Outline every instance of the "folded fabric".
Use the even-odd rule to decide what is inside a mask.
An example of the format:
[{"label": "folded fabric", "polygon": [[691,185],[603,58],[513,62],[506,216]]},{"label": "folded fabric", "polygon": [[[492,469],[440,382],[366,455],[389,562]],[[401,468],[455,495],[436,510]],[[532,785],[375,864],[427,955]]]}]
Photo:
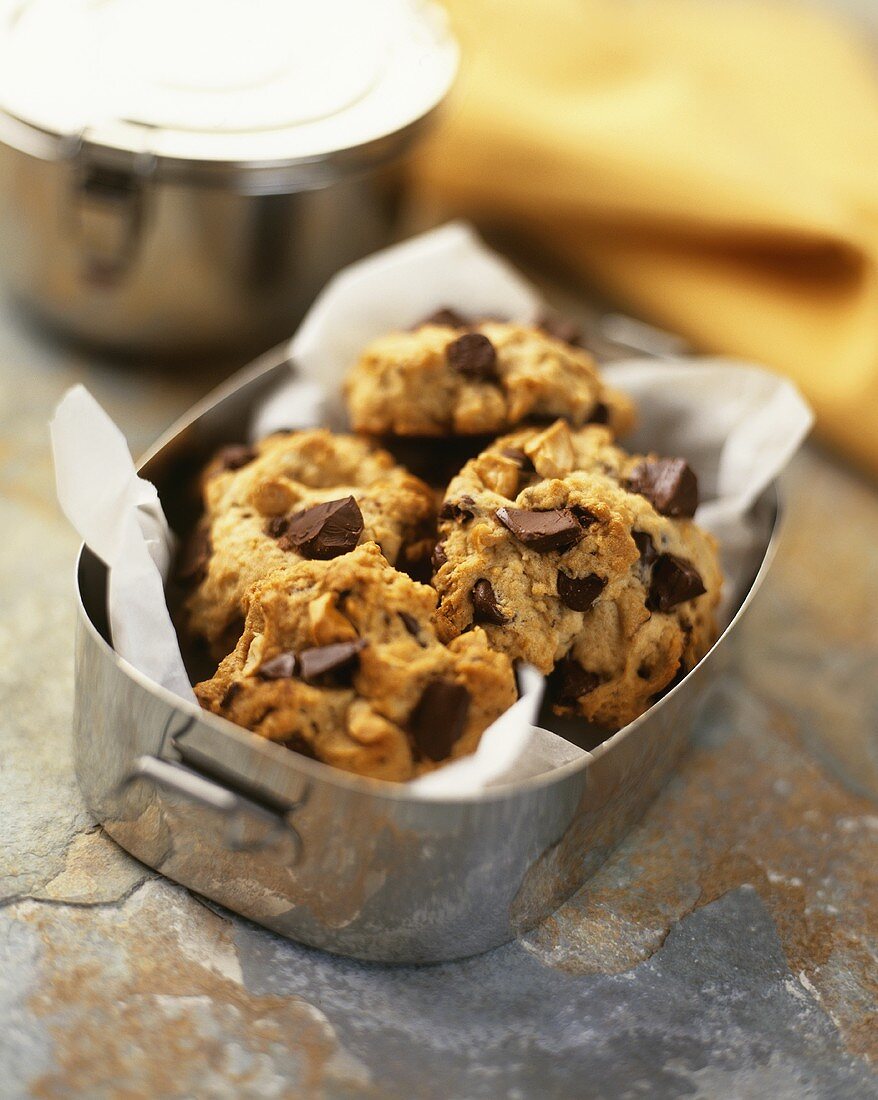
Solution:
[{"label": "folded fabric", "polygon": [[817,409],[819,434],[875,474],[878,467],[878,71],[867,46],[810,6],[764,0],[632,0],[446,0],[465,55],[461,78],[442,122],[413,165],[415,187],[449,211],[536,237],[572,268],[635,312],[689,338],[698,348],[762,361],[794,378]]}]

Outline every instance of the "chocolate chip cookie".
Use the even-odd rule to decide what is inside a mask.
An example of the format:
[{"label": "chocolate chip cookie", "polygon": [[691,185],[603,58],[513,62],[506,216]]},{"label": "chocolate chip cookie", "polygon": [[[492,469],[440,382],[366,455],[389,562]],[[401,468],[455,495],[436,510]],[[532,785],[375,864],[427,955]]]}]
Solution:
[{"label": "chocolate chip cookie", "polygon": [[591,425],[574,431],[561,419],[545,430],[527,429],[500,439],[467,465],[450,484],[440,516],[440,540],[434,552],[434,584],[440,596],[436,628],[446,642],[477,625],[484,629],[492,647],[530,662],[547,674],[557,669],[558,713],[578,713],[608,728],[620,728],[643,712],[680,671],[690,669],[706,652],[715,637],[715,610],[722,582],[715,541],[692,521],[698,501],[697,477],[683,460],[629,455],[613,444],[609,428]]},{"label": "chocolate chip cookie", "polygon": [[635,417],[631,400],[605,386],[589,353],[534,327],[489,320],[467,327],[460,318],[447,311],[413,331],[392,333],[370,344],[354,367],[346,383],[347,402],[354,429],[376,435],[422,436],[497,434],[524,423],[564,418],[577,426],[590,422],[608,423],[618,436],[630,428]]},{"label": "chocolate chip cookie", "polygon": [[516,691],[510,658],[490,648],[484,631],[477,628],[445,645],[439,641],[431,621],[437,593],[392,568],[374,542],[366,542],[350,552],[328,560],[301,561],[295,570],[277,573],[251,589],[244,631],[234,651],[222,661],[214,677],[194,688],[201,705],[267,738],[345,770],[380,779],[406,780],[475,750],[483,731],[515,701]]},{"label": "chocolate chip cookie", "polygon": [[390,455],[363,439],[319,429],[271,436],[253,447],[224,447],[201,476],[205,519],[182,553],[179,573],[193,585],[184,608],[185,626],[192,636],[205,639],[219,660],[239,638],[249,587],[277,571],[288,571],[305,560],[329,560],[368,540],[376,542],[390,562],[413,559],[429,547],[426,537],[434,524],[435,496],[429,488],[394,462]]}]

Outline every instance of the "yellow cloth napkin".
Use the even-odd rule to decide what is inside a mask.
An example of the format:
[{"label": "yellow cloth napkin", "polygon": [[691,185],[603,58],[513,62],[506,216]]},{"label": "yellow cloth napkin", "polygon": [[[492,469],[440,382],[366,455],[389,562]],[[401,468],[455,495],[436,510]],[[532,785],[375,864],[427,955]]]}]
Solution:
[{"label": "yellow cloth napkin", "polygon": [[636,312],[687,337],[700,349],[758,359],[794,377],[818,410],[818,431],[846,454],[878,474],[878,85],[875,57],[827,17],[797,4],[744,0],[446,0],[465,55],[461,76],[443,121],[414,166],[416,184],[449,211],[536,234],[561,258]]}]

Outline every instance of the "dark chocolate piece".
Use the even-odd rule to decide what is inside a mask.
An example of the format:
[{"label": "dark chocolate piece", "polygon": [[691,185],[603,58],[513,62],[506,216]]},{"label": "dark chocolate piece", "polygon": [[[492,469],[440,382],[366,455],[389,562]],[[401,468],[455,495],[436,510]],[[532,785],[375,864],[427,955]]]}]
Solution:
[{"label": "dark chocolate piece", "polygon": [[446,347],[446,360],[452,369],[472,379],[481,380],[496,378],[496,351],[490,340],[484,334],[471,332],[461,335]]},{"label": "dark chocolate piece", "polygon": [[684,459],[668,459],[646,460],[637,466],[627,480],[627,488],[646,497],[660,514],[672,517],[692,517],[698,505],[698,484],[696,475]]},{"label": "dark chocolate piece", "polygon": [[435,573],[447,562],[447,555],[444,548],[444,542],[440,541],[435,546],[431,556],[431,565]]},{"label": "dark chocolate piece", "polygon": [[665,553],[659,555],[653,567],[646,607],[651,611],[668,612],[681,603],[696,598],[706,592],[702,579],[697,570],[689,563],[671,554]]},{"label": "dark chocolate piece", "polygon": [[495,625],[505,625],[509,620],[500,609],[498,605],[495,592],[489,580],[483,578],[476,582],[471,592],[471,597],[474,613],[473,622],[478,623],[487,623]]},{"label": "dark chocolate piece", "polygon": [[298,672],[301,678],[308,683],[313,683],[331,675],[334,682],[348,681],[349,677],[359,659],[359,655],[366,643],[363,639],[337,643],[302,650],[297,657]]},{"label": "dark chocolate piece", "polygon": [[594,407],[589,418],[588,422],[592,424],[601,425],[605,425],[609,423],[609,407],[603,402],[597,402]]},{"label": "dark chocolate piece", "polygon": [[569,509],[537,511],[507,508],[499,508],[496,513],[498,519],[522,544],[540,553],[552,551],[566,551],[578,543],[584,536],[584,530],[574,513]]},{"label": "dark chocolate piece", "polygon": [[279,543],[286,550],[294,550],[311,559],[328,560],[353,550],[356,546],[363,531],[363,516],[353,495],[348,497],[316,505],[295,514],[288,519]]},{"label": "dark chocolate piece", "polygon": [[262,664],[256,673],[260,679],[270,681],[293,678],[297,670],[297,661],[296,656],[293,652],[287,651],[279,654]]},{"label": "dark chocolate piece", "polygon": [[217,454],[216,460],[223,470],[237,470],[248,464],[256,457],[257,453],[254,448],[244,444],[231,444],[223,447]]},{"label": "dark chocolate piece", "polygon": [[593,573],[581,578],[571,577],[559,569],[557,576],[557,584],[558,596],[567,607],[575,611],[584,612],[589,610],[603,590],[607,581]]},{"label": "dark chocolate piece", "polygon": [[576,703],[580,697],[593,691],[601,682],[601,678],[596,674],[585,669],[575,660],[571,658],[565,658],[556,665],[556,671],[560,676],[560,689],[558,701],[564,705],[571,705]]},{"label": "dark chocolate piece", "polygon": [[453,746],[464,732],[469,708],[470,696],[467,689],[453,680],[437,679],[428,683],[409,718],[409,729],[418,754],[436,762],[447,758]]}]

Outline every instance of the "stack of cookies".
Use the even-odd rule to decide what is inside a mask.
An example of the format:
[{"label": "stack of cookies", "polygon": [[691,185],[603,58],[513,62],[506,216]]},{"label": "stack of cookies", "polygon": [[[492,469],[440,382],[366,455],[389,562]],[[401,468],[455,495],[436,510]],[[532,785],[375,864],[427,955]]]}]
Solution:
[{"label": "stack of cookies", "polygon": [[[406,780],[475,750],[483,731],[516,700],[514,662],[525,660],[553,679],[555,709],[614,731],[632,720],[705,654],[716,634],[715,612],[722,581],[715,541],[692,521],[698,501],[697,477],[683,459],[628,454],[616,442],[635,422],[633,403],[604,384],[592,359],[567,333],[495,321],[471,322],[445,309],[412,331],[391,333],[367,347],[350,372],[345,391],[354,435],[333,434],[324,429],[275,434],[253,446],[226,446],[201,474],[202,517],[180,558],[179,572],[187,587],[182,620],[186,635],[207,645],[219,667],[195,689],[201,705],[271,740],[345,770],[381,779]],[[405,456],[426,478],[416,477],[391,455]]]}]

